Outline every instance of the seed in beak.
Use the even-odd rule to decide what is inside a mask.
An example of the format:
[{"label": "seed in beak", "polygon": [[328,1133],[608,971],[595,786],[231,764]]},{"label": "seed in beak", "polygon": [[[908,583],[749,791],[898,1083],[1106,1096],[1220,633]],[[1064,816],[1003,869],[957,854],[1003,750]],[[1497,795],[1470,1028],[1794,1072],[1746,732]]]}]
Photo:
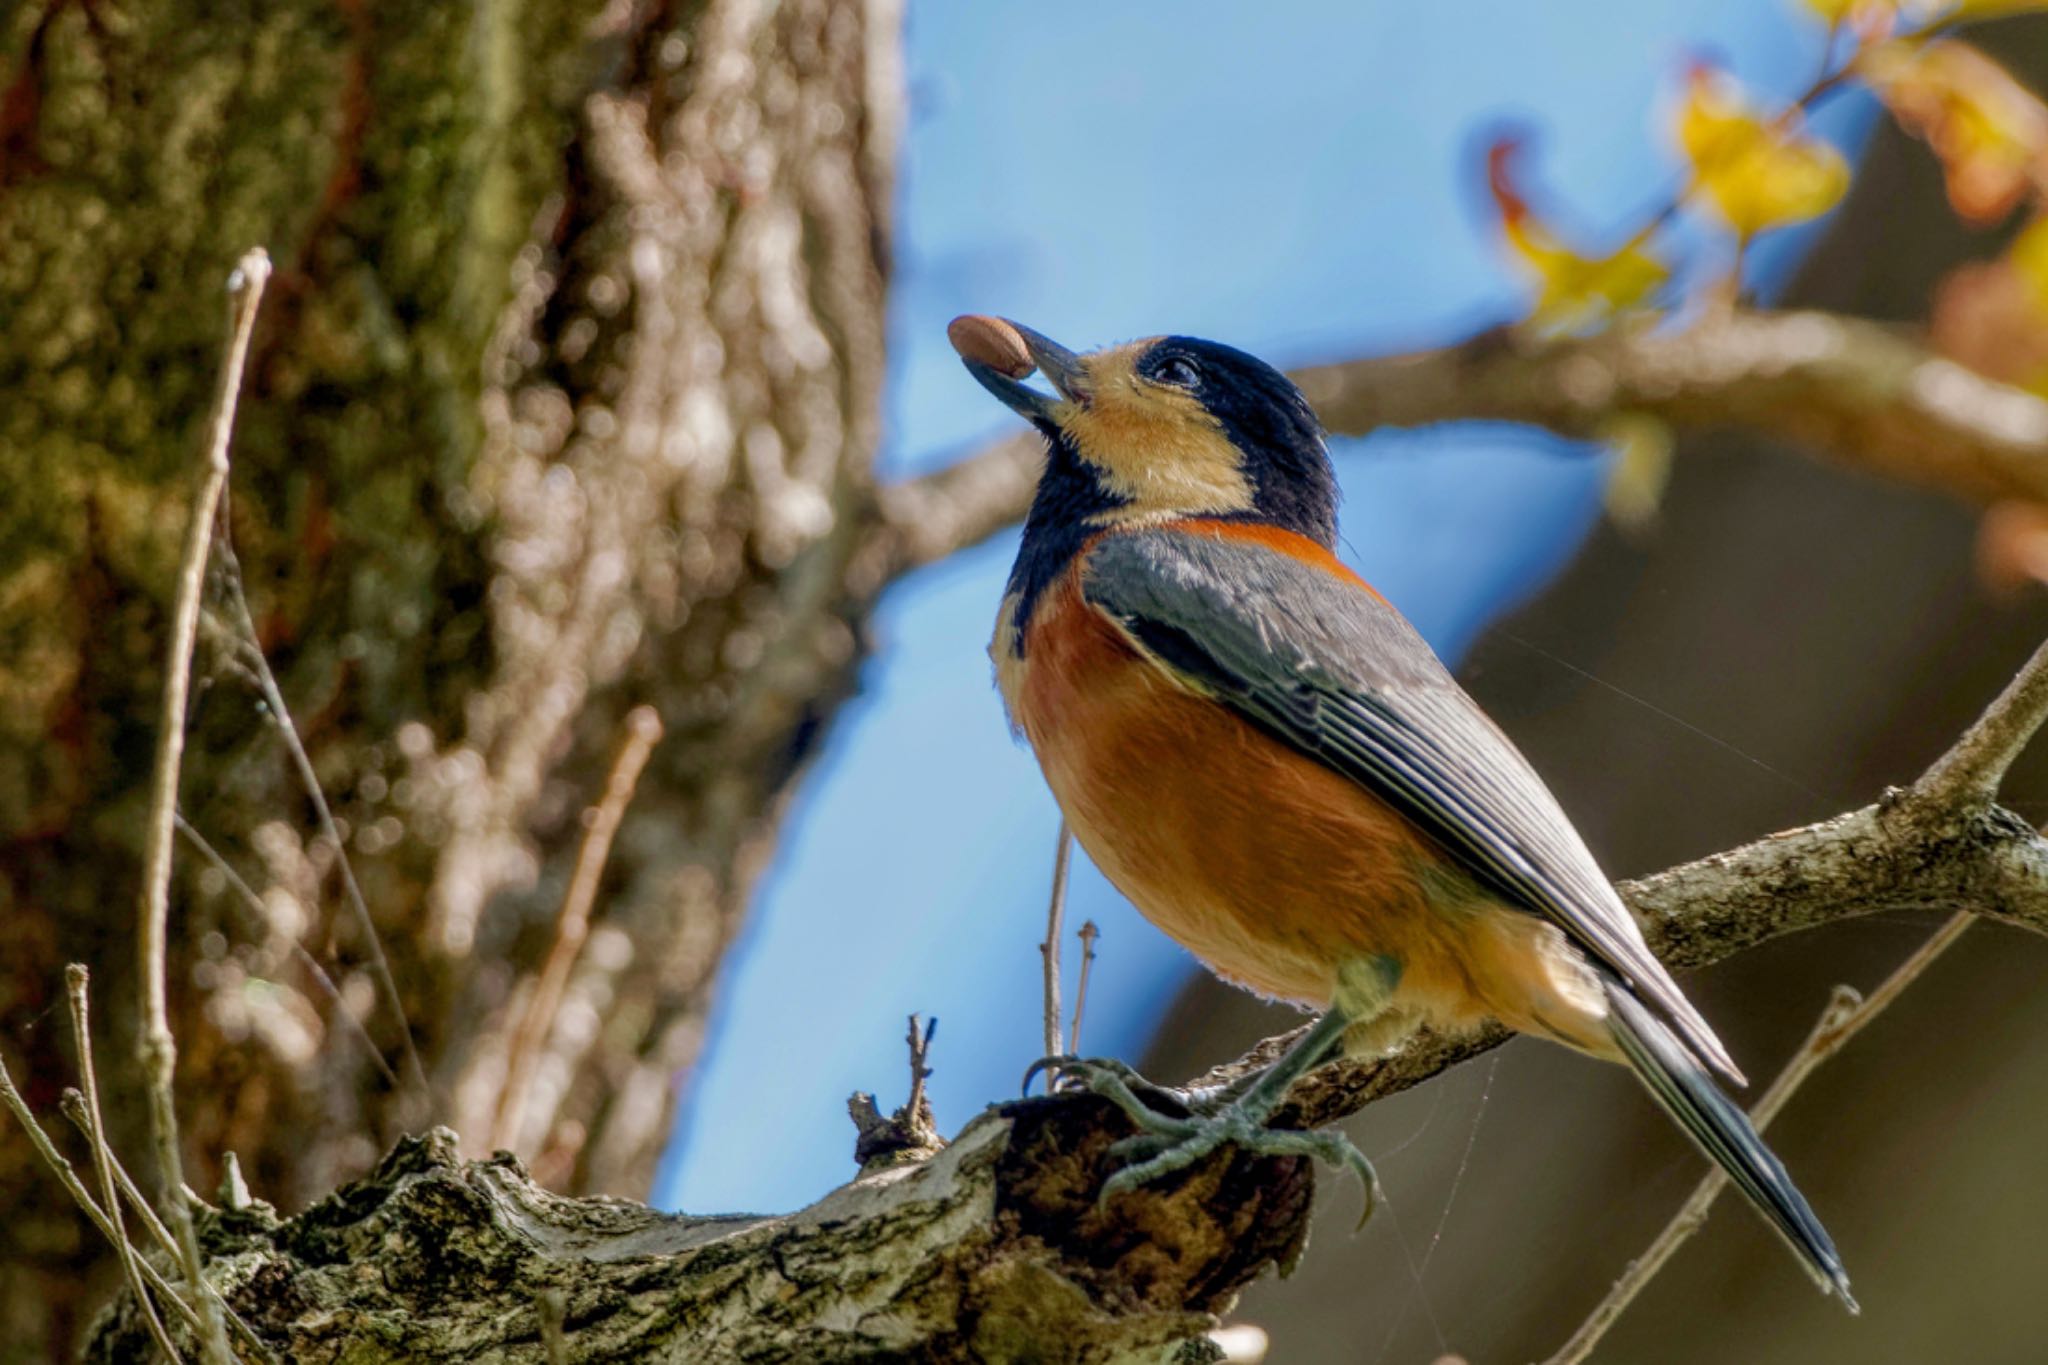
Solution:
[{"label": "seed in beak", "polygon": [[962,358],[985,366],[1011,379],[1023,379],[1036,368],[1027,347],[1016,329],[1003,319],[987,315],[960,315],[947,325],[948,340]]}]

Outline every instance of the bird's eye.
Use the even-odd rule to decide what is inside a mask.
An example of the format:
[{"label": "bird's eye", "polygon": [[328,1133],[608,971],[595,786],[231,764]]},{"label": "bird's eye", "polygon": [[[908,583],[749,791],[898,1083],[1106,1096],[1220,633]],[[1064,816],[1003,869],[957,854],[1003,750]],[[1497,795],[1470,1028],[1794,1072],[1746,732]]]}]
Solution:
[{"label": "bird's eye", "polygon": [[1200,376],[1196,366],[1190,361],[1177,355],[1161,361],[1154,373],[1158,382],[1172,386],[1191,389],[1197,385]]}]

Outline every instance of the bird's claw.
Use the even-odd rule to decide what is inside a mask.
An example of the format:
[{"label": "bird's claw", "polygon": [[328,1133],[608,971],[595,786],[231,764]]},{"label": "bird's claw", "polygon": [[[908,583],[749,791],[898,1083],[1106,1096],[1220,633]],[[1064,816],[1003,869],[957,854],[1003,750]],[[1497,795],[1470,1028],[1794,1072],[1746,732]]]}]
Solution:
[{"label": "bird's claw", "polygon": [[1369,1220],[1378,1202],[1378,1182],[1371,1163],[1343,1133],[1333,1130],[1278,1130],[1265,1127],[1265,1115],[1239,1101],[1186,1117],[1159,1112],[1138,1094],[1139,1086],[1183,1105],[1192,1097],[1156,1086],[1121,1062],[1066,1057],[1045,1059],[1026,1074],[1026,1083],[1041,1069],[1057,1068],[1063,1081],[1070,1080],[1113,1102],[1141,1131],[1112,1145],[1111,1157],[1126,1162],[1103,1183],[1099,1203],[1198,1162],[1226,1144],[1259,1157],[1308,1156],[1358,1177],[1366,1198],[1359,1226]]},{"label": "bird's claw", "polygon": [[1116,1059],[1093,1059],[1064,1054],[1044,1057],[1032,1063],[1024,1075],[1020,1089],[1027,1094],[1033,1080],[1043,1073],[1054,1077],[1049,1089],[1086,1089],[1110,1099],[1141,1125],[1146,1121],[1140,1115],[1165,1117],[1157,1104],[1147,1102],[1138,1092],[1143,1091],[1170,1106],[1189,1108],[1189,1097],[1178,1091],[1151,1082],[1135,1069]]}]

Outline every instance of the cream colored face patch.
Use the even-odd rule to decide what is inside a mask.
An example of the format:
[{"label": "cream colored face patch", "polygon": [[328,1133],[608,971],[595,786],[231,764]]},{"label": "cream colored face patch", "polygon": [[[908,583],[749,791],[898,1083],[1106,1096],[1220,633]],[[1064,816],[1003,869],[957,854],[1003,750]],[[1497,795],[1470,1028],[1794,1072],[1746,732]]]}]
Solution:
[{"label": "cream colored face patch", "polygon": [[1189,393],[1141,378],[1134,367],[1156,339],[1148,339],[1082,357],[1088,391],[1087,404],[1065,401],[1053,408],[1053,418],[1070,437],[1079,455],[1099,472],[1101,485],[1126,503],[1093,519],[1102,524],[1157,520],[1172,516],[1225,514],[1253,507],[1253,488],[1242,467],[1242,455],[1213,416]]}]

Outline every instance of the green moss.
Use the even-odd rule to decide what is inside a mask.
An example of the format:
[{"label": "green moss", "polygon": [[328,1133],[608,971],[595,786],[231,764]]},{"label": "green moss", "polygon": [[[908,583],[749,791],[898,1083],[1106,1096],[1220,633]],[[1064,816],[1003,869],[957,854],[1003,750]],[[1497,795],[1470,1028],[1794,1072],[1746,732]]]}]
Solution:
[{"label": "green moss", "polygon": [[[484,526],[455,519],[479,444],[480,357],[509,291],[512,259],[554,184],[568,117],[559,70],[582,14],[567,4],[411,6],[402,14],[321,3],[227,8],[181,3],[129,7],[94,30],[80,6],[55,18],[43,46],[43,100],[31,141],[38,160],[0,195],[0,393],[0,633],[13,645],[0,660],[0,834],[47,823],[55,762],[85,769],[84,791],[117,792],[133,781],[118,734],[98,735],[88,753],[53,754],[44,731],[89,673],[95,711],[145,724],[156,682],[155,631],[143,622],[130,657],[91,620],[80,579],[105,574],[110,596],[165,603],[225,327],[225,275],[247,245],[265,244],[278,267],[259,327],[234,457],[234,531],[258,611],[278,639],[289,692],[335,696],[386,725],[411,717],[452,722],[454,698],[489,666],[480,612]],[[29,23],[13,23],[0,70],[23,60]],[[345,670],[336,641],[356,640],[357,665]]]}]

